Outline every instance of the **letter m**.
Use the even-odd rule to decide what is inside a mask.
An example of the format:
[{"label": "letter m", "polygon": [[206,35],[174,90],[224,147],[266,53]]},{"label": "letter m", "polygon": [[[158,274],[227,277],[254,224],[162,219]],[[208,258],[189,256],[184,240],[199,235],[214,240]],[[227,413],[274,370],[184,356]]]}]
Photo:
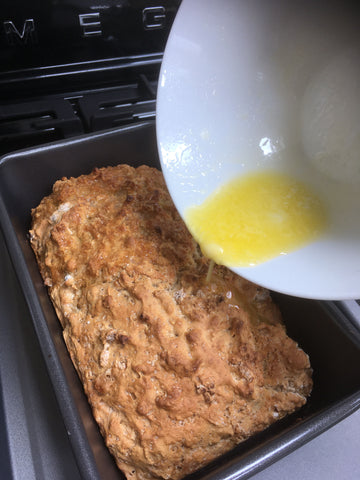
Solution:
[{"label": "letter m", "polygon": [[21,34],[12,21],[7,21],[3,22],[6,37],[9,45],[22,44],[26,44],[30,41],[31,43],[35,43],[36,39],[34,21],[33,19],[26,19],[23,25]]}]

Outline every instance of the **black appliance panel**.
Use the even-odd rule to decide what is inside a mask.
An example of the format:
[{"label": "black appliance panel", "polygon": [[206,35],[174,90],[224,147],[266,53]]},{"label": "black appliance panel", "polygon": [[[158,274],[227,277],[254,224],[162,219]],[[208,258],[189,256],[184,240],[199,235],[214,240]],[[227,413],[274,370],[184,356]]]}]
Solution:
[{"label": "black appliance panel", "polygon": [[149,54],[163,51],[165,42],[180,1],[168,0],[103,0],[99,1],[89,0],[36,0],[32,1],[6,0],[1,2],[0,17],[0,67],[1,73],[26,69],[45,68],[73,64],[81,64],[85,62],[91,62],[115,58]]}]

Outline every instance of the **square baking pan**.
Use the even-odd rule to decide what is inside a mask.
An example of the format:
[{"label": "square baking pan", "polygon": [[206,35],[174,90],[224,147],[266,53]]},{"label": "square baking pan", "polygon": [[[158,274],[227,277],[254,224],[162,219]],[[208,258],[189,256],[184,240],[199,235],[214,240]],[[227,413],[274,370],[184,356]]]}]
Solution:
[{"label": "square baking pan", "polygon": [[[134,166],[144,164],[159,167],[154,122],[146,122],[114,130],[75,138],[9,154],[0,160],[0,221],[10,255],[24,294],[43,356],[80,472],[84,479],[124,479],[104,444],[84,393],[63,341],[61,328],[39,273],[35,259],[29,243],[30,212],[44,196],[50,194],[54,182],[64,176],[74,176],[90,173],[92,168],[127,163]],[[360,306],[354,301],[334,302],[306,300],[273,293],[274,299],[281,309],[288,333],[309,354],[313,370],[314,388],[307,404],[300,410],[239,445],[230,452],[187,478],[192,479],[245,479],[284,456],[340,421],[360,407]]]}]

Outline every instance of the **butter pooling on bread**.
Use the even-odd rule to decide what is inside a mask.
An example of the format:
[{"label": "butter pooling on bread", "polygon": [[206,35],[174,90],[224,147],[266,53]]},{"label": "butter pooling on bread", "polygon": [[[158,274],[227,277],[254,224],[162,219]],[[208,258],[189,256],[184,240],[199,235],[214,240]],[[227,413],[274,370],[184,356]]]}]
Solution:
[{"label": "butter pooling on bread", "polygon": [[157,170],[143,165],[136,169],[126,165],[93,170],[92,174],[56,181],[52,192],[32,213],[31,243],[42,275],[63,328],[64,339],[106,443],[121,470],[131,479],[179,479],[205,465],[240,442],[305,404],[312,387],[310,363],[307,355],[287,335],[278,310],[267,291],[234,274],[224,267],[215,265],[209,282],[205,282],[209,261],[201,253],[178,214],[167,191],[162,174]]}]

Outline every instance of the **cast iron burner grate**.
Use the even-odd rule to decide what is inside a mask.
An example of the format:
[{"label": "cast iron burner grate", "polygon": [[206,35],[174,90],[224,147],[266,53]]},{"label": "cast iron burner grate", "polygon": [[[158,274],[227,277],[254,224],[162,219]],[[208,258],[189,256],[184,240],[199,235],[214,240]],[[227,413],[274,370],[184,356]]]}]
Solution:
[{"label": "cast iron burner grate", "polygon": [[130,124],[145,118],[155,118],[157,79],[157,75],[151,75],[139,74],[133,83],[119,86],[64,94],[54,94],[36,98],[30,101],[2,104],[0,110],[0,155],[16,150],[67,138],[85,133],[94,132]]}]

